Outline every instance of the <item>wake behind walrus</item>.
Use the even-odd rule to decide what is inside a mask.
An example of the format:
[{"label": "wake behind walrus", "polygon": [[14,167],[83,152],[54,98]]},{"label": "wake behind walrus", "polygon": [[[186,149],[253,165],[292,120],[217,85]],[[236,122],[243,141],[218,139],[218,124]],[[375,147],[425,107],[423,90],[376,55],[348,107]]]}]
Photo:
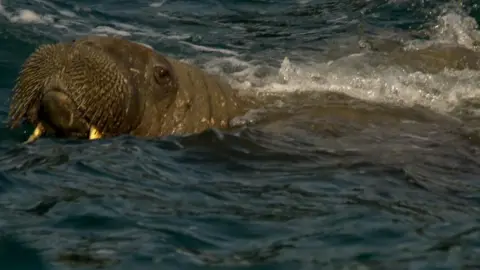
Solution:
[{"label": "wake behind walrus", "polygon": [[88,36],[74,41],[40,46],[25,62],[15,85],[9,113],[11,127],[17,127],[24,118],[36,127],[34,133],[27,141],[33,141],[45,133],[61,137],[87,137],[91,139],[129,134],[134,136],[151,137],[199,132],[209,128],[228,128],[230,119],[245,112],[245,102],[228,84],[217,77],[207,73],[196,67],[159,54],[149,47],[117,37]]}]

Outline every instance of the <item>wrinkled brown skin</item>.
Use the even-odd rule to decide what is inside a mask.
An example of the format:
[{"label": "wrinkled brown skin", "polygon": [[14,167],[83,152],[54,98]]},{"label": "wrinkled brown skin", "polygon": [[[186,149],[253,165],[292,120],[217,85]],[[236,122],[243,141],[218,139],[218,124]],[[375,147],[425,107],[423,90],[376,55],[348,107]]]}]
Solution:
[{"label": "wrinkled brown skin", "polygon": [[[121,38],[97,36],[87,36],[68,43],[59,44],[65,52],[56,54],[60,49],[55,49],[53,58],[67,58],[59,60],[42,59],[37,62],[46,62],[20,74],[15,87],[10,109],[11,126],[16,126],[23,117],[36,126],[42,119],[42,96],[56,88],[70,96],[77,108],[79,118],[83,118],[90,124],[95,125],[103,134],[103,138],[126,134],[143,137],[156,137],[200,132],[209,128],[229,128],[229,122],[233,117],[241,115],[247,111],[246,100],[239,97],[238,93],[218,77],[207,73],[199,68],[159,54],[149,47]],[[71,51],[78,51],[77,59]],[[38,74],[43,72],[42,76],[36,77],[32,74]]]}]

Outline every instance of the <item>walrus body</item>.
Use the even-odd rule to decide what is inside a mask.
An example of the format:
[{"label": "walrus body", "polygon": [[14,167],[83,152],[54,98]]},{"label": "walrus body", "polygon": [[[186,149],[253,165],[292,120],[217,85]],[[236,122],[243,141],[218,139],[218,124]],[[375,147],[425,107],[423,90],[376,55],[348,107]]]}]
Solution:
[{"label": "walrus body", "polygon": [[152,137],[199,132],[212,127],[227,128],[232,117],[242,114],[245,110],[244,105],[237,92],[219,78],[209,74],[196,67],[159,54],[150,48],[128,40],[114,37],[89,36],[70,42],[41,46],[25,61],[13,92],[10,113],[11,126],[15,127],[25,118],[37,128],[29,140],[34,140],[44,133],[67,137],[85,137],[96,138],[117,136],[123,134],[145,137]]},{"label": "walrus body", "polygon": [[419,71],[425,73],[435,74],[444,71],[445,69],[460,70],[468,69],[473,70],[480,70],[480,53],[471,49],[455,44],[433,44],[424,48],[412,49],[406,49],[403,43],[395,40],[383,39],[377,40],[369,40],[369,46],[372,51],[385,56],[383,65],[390,65],[394,64],[413,72]]}]

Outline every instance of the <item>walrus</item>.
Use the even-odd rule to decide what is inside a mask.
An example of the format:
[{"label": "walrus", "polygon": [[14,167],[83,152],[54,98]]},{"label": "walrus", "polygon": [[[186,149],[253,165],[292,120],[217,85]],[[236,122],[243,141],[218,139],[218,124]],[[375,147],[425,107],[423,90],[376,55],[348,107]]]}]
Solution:
[{"label": "walrus", "polygon": [[9,114],[10,128],[16,128],[24,119],[36,128],[26,142],[33,142],[45,133],[60,137],[71,137],[95,139],[112,137],[124,134],[143,137],[153,137],[200,132],[209,128],[229,128],[231,119],[246,112],[246,101],[225,81],[218,76],[210,74],[196,66],[160,54],[151,47],[119,37],[105,36],[85,36],[75,40],[39,46],[25,61],[21,68],[13,90]]},{"label": "walrus", "polygon": [[[25,143],[33,142],[45,134],[51,134],[57,137],[100,139],[126,134],[139,137],[157,137],[198,133],[210,128],[228,129],[234,127],[231,120],[255,109],[261,111],[253,122],[258,127],[278,133],[289,125],[301,126],[318,134],[323,134],[325,130],[337,130],[341,125],[340,119],[367,127],[374,123],[398,122],[402,119],[449,122],[427,108],[392,108],[354,98],[345,94],[324,92],[296,94],[277,94],[270,96],[241,94],[220,77],[206,72],[194,65],[188,64],[161,54],[150,47],[120,37],[86,36],[75,40],[39,46],[24,62],[14,88],[9,112],[10,126],[15,128],[25,119],[36,128]],[[324,124],[321,119],[338,119]],[[274,107],[279,103],[286,105],[281,107]]]}]

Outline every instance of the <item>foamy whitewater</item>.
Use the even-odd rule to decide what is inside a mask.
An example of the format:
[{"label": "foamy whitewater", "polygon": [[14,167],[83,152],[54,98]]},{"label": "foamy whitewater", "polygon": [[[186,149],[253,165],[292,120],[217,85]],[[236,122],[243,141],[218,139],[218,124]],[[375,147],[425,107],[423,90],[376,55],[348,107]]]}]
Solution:
[{"label": "foamy whitewater", "polygon": [[[191,50],[188,57],[181,60],[201,65],[210,72],[225,75],[236,88],[254,91],[271,92],[313,91],[337,91],[362,99],[384,102],[391,102],[409,105],[418,104],[430,107],[440,112],[449,112],[462,100],[477,97],[479,92],[480,72],[469,70],[456,71],[446,69],[441,73],[433,75],[420,72],[410,73],[394,65],[386,69],[369,66],[369,55],[360,49],[361,37],[341,37],[328,41],[333,44],[331,48],[338,56],[343,49],[344,55],[332,60],[324,59],[324,52],[290,50],[287,55],[277,55],[274,62],[269,60],[268,55],[255,54],[253,61],[242,56],[248,55],[248,50],[231,50],[197,44],[189,41],[194,34],[187,31],[174,34],[166,34],[148,25],[126,23],[114,20],[107,21],[94,15],[86,5],[73,5],[73,11],[63,9],[52,2],[37,0],[33,2],[40,7],[41,12],[24,8],[22,3],[7,2],[8,4],[0,2],[0,13],[12,24],[37,24],[42,26],[34,29],[53,39],[63,39],[88,34],[124,36],[141,43],[170,44],[174,43],[181,49]],[[442,7],[442,11],[433,24],[426,25],[430,40],[406,40],[405,50],[413,50],[437,44],[444,43],[465,47],[477,51],[480,40],[480,33],[477,22],[454,4],[450,3]],[[140,8],[138,13],[148,9],[149,14],[169,20],[186,20],[165,14],[160,10],[165,2],[152,2],[144,7]],[[242,26],[225,24],[222,27],[243,31]],[[384,37],[390,37],[396,33],[384,33]],[[154,48],[162,52],[162,44]],[[300,5],[309,1],[298,1]],[[296,60],[290,60],[291,54]]]}]

